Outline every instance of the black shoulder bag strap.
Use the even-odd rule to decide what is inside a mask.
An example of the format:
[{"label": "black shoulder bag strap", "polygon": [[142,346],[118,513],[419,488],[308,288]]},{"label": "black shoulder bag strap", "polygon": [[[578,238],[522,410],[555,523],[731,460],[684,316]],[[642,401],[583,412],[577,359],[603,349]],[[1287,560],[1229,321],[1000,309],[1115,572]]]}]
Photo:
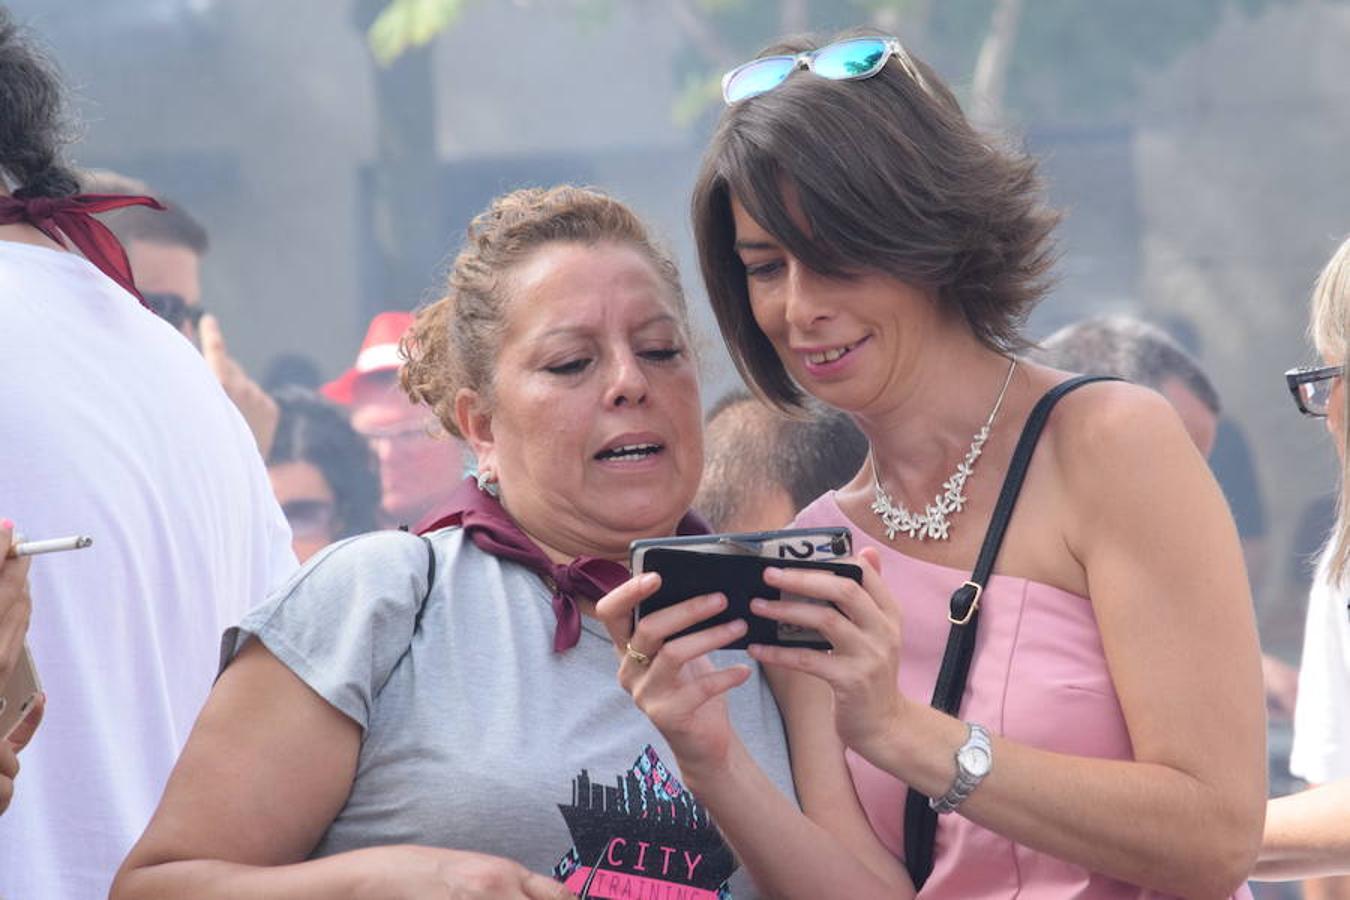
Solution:
[{"label": "black shoulder bag strap", "polygon": [[414,631],[418,630],[432,590],[436,573],[436,554],[432,542],[424,535],[419,535],[424,543],[428,553],[428,562],[426,579],[427,583],[426,591],[419,605],[415,616]]},{"label": "black shoulder bag strap", "polygon": [[[951,628],[931,701],[932,706],[954,716],[958,715],[975,644],[981,594],[990,576],[1038,439],[1055,404],[1066,394],[1088,383],[1115,379],[1103,376],[1079,376],[1056,385],[1041,398],[1030,413],[1015,449],[971,578],[951,595],[949,615]],[[928,797],[911,788],[907,793],[904,821],[904,838],[906,865],[916,890],[921,889],[931,872],[938,814],[930,807]]]},{"label": "black shoulder bag strap", "polygon": [[[426,590],[417,608],[414,623],[414,631],[420,628],[421,621],[428,601],[430,597],[436,572],[436,556],[433,544],[425,534],[416,534],[424,543],[428,553],[427,582]],[[408,524],[400,524],[396,530],[406,533],[411,533]]]}]

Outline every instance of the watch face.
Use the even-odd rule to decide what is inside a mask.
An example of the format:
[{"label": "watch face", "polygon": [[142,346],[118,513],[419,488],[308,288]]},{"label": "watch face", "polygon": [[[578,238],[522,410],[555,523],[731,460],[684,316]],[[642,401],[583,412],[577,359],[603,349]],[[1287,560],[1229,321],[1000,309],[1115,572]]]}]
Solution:
[{"label": "watch face", "polygon": [[982,777],[988,774],[991,767],[991,756],[983,747],[963,747],[958,754],[958,761],[961,767],[975,777]]}]

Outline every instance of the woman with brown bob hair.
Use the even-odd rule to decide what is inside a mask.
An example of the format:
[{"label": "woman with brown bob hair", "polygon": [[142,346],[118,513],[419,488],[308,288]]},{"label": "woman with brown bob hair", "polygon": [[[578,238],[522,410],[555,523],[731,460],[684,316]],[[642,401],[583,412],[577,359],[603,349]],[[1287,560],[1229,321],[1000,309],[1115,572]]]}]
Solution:
[{"label": "woman with brown bob hair", "polygon": [[[666,743],[615,682],[611,642],[594,615],[594,600],[629,576],[625,564],[632,539],[706,530],[688,511],[703,467],[698,383],[682,291],[674,264],[630,209],[595,190],[520,190],[496,199],[472,224],[444,297],[419,312],[405,346],[404,389],[472,447],[479,465],[422,537],[390,530],[353,538],[322,549],[284,586],[224,636],[221,673],[146,832],[118,874],[113,897],[436,897],[544,900],[574,896],[760,896],[701,807],[682,785]],[[731,702],[732,713],[780,789],[792,790],[782,725],[768,686],[758,677]]]},{"label": "woman with brown bob hair", "polygon": [[1046,289],[1055,216],[1043,207],[1032,161],[973,128],[935,72],[888,36],[854,32],[823,42],[795,40],[770,48],[724,78],[726,109],[703,163],[692,205],[706,287],[733,359],[754,390],[789,412],[807,395],[850,414],[870,441],[870,456],[851,482],[803,510],[798,525],[849,525],[864,575],[861,584],[826,573],[769,570],[768,587],[835,604],[753,601],[751,613],[823,633],[833,651],[752,645],[749,655],[766,666],[783,709],[804,816],[769,788],[716,701],[745,675],[711,666],[702,655],[720,644],[714,631],[671,637],[707,614],[693,601],[630,628],[628,612],[650,589],[631,581],[600,604],[623,658],[620,680],[668,738],[689,786],[712,811],[732,845],[776,897],[898,896],[917,885],[934,897],[1221,897],[1240,892],[1259,845],[1266,784],[1260,653],[1235,528],[1212,477],[1166,399],[1131,384],[1083,381],[1019,358],[1022,321]]}]

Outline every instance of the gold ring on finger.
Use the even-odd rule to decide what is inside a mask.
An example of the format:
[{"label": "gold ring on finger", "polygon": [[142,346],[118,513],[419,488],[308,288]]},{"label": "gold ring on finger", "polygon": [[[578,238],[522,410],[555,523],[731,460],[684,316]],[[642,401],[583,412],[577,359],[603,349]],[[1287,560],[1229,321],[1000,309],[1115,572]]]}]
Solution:
[{"label": "gold ring on finger", "polygon": [[634,648],[631,643],[627,643],[625,655],[639,665],[644,666],[648,666],[651,661],[651,656]]}]

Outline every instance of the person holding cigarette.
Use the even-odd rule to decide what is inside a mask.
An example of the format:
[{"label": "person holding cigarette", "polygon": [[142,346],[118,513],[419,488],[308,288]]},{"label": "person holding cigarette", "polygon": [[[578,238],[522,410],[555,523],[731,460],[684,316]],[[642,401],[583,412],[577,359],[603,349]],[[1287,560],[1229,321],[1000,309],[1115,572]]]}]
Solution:
[{"label": "person holding cigarette", "polygon": [[14,522],[6,519],[0,522],[0,570],[0,686],[6,684],[14,670],[23,646],[31,613],[31,601],[27,581],[30,562],[27,558],[15,554]]},{"label": "person holding cigarette", "polygon": [[[76,132],[64,122],[61,83],[54,69],[0,6],[0,272],[0,410],[4,411],[4,441],[0,443],[0,502],[46,555],[28,571],[33,604],[27,644],[47,700],[45,720],[23,756],[22,786],[0,822],[0,896],[33,899],[105,896],[117,866],[145,825],[197,712],[210,689],[220,633],[296,566],[288,528],[271,491],[253,436],[197,350],[141,303],[121,246],[92,214],[129,203],[156,206],[152,199],[80,194],[75,174],[62,160],[63,136]],[[67,535],[92,535],[97,543],[81,552],[53,552],[49,542]],[[0,747],[0,774],[12,780],[14,744]],[[4,571],[20,573],[28,562],[3,559]],[[11,653],[13,636],[0,645]]]},{"label": "person holding cigarette", "polygon": [[[16,554],[14,522],[0,519],[0,629],[0,691],[8,683],[15,670],[23,648],[31,613],[31,599],[28,588],[29,561],[26,554]],[[0,816],[9,808],[15,789],[15,781],[20,769],[18,755],[35,733],[43,715],[43,702],[41,696],[14,731],[0,742]]]}]

